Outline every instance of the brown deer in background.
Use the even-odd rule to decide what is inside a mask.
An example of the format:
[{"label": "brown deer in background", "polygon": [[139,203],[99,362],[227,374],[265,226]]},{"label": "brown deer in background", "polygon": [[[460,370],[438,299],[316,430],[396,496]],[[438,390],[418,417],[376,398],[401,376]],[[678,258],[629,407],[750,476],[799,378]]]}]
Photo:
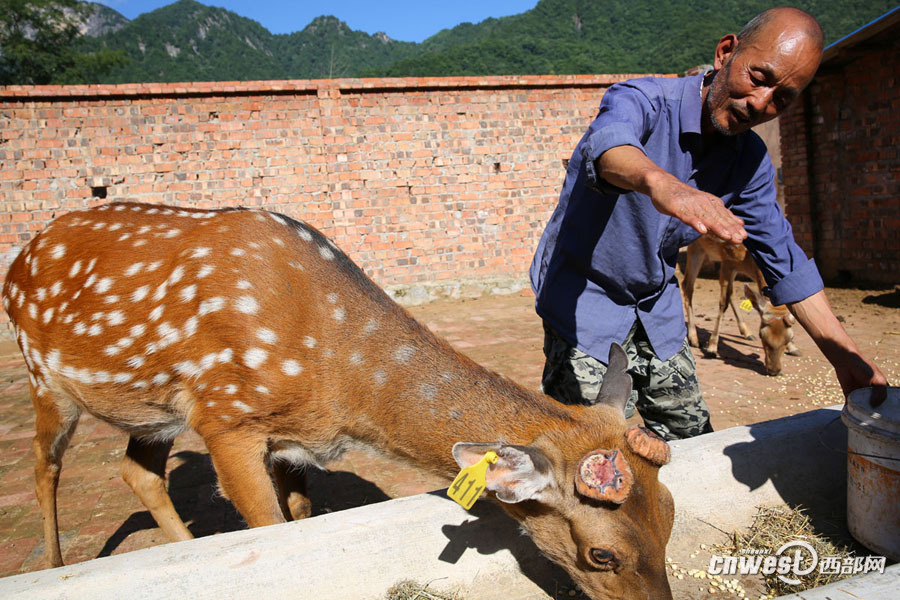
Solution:
[{"label": "brown deer in background", "polygon": [[82,410],[124,430],[130,437],[121,473],[172,541],[191,538],[165,489],[165,463],[174,438],[187,427],[196,430],[207,444],[222,490],[252,528],[310,515],[304,467],[322,467],[351,445],[367,446],[451,478],[460,467],[475,463],[491,449],[500,456],[486,474],[489,494],[529,532],[538,547],[572,576],[592,598],[671,599],[663,555],[673,523],[673,498],[656,477],[669,452],[667,444],[643,428],[626,426],[623,407],[632,387],[623,350],[614,345],[598,406],[565,406],[480,367],[427,330],[397,305],[319,231],[287,217],[258,210],[205,211],[120,202],[62,216],[37,235],[13,262],[3,289],[3,300],[28,368],[35,414],[36,493],[43,513],[47,560],[51,566],[62,565],[56,510],[56,493],[62,456]]},{"label": "brown deer in background", "polygon": [[[747,339],[754,339],[742,318],[733,293],[736,274],[741,273],[751,278],[760,292],[766,284],[760,271],[745,246],[727,243],[709,235],[704,235],[687,247],[685,272],[682,284],[683,299],[690,346],[700,347],[692,306],[695,281],[706,260],[720,262],[719,279],[719,307],[711,335],[703,352],[708,356],[717,357],[720,323],[729,303],[742,336]],[[759,332],[765,355],[766,372],[770,375],[778,375],[782,369],[782,358],[785,352],[795,355],[800,354],[793,343],[793,330],[794,318],[784,306],[773,307],[760,293],[753,293],[750,298],[761,319]],[[750,290],[749,286],[745,286],[745,290]]]}]

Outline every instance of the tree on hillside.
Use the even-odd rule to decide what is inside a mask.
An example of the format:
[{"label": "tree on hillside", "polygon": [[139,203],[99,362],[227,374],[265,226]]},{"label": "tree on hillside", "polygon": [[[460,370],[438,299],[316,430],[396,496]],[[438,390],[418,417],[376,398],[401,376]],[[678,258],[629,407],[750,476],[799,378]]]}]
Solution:
[{"label": "tree on hillside", "polygon": [[73,0],[0,0],[0,85],[28,84],[75,83],[91,80],[126,60],[123,53],[106,50],[88,54],[78,50],[77,42],[80,37],[79,25],[94,8],[89,5]]}]

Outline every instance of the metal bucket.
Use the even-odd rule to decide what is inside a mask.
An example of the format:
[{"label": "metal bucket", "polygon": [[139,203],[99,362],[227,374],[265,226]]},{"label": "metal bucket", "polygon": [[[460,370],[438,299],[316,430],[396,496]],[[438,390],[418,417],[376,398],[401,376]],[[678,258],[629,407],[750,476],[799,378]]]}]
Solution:
[{"label": "metal bucket", "polygon": [[855,539],[868,548],[895,561],[900,560],[900,387],[888,387],[886,400],[876,408],[871,405],[873,388],[857,389],[849,395],[841,417],[848,428],[848,461],[847,512],[848,528]]}]

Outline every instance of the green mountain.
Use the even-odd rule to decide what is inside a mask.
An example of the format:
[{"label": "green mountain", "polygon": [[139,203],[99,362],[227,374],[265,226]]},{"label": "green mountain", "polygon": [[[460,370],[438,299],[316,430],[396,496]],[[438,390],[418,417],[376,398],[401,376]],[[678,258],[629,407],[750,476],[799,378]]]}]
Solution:
[{"label": "green mountain", "polygon": [[[392,40],[382,33],[373,35],[353,30],[335,17],[319,16],[300,32],[275,36],[258,23],[224,9],[206,6],[192,0],[179,0],[170,5],[142,15],[132,21],[112,19],[116,27],[100,36],[81,38],[86,52],[103,48],[125,51],[130,61],[103,77],[103,82],[241,80],[375,76],[681,72],[693,66],[711,61],[713,48],[723,33],[736,31],[753,16],[773,4],[757,0],[685,0],[663,3],[652,0],[541,0],[535,8],[518,15],[464,24],[442,31],[419,44]],[[814,14],[822,22],[828,42],[833,42],[896,6],[893,0],[802,0],[792,3]]]}]

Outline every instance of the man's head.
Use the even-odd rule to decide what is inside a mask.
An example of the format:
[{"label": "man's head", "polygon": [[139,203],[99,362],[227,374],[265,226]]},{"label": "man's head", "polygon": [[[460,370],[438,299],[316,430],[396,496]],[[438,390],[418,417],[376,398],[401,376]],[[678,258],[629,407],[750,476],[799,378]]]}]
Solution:
[{"label": "man's head", "polygon": [[711,84],[704,88],[703,133],[715,131],[725,135],[735,135],[776,117],[797,97],[813,78],[820,62],[824,45],[824,35],[817,21],[809,14],[795,8],[773,8],[762,13],[748,23],[738,35],[728,34],[722,38],[716,48],[714,64],[716,72]]}]

